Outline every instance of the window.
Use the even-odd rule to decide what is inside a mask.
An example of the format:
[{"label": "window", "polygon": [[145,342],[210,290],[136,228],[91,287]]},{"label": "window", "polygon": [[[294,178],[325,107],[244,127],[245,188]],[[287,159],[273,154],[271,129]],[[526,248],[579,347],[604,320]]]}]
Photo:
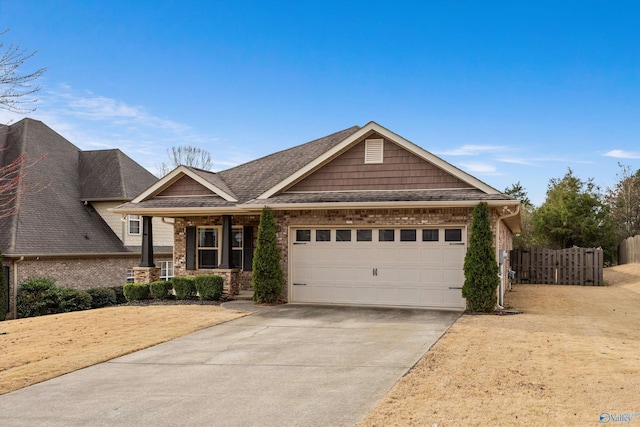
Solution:
[{"label": "window", "polygon": [[405,230],[400,230],[400,241],[405,242],[414,242],[417,240],[416,237],[416,230],[414,229],[407,229]]},{"label": "window", "polygon": [[331,235],[330,230],[316,230],[316,241],[319,242],[324,242],[331,241]]},{"label": "window", "polygon": [[366,139],[365,142],[365,155],[364,164],[376,164],[383,163],[383,139]]},{"label": "window", "polygon": [[232,231],[232,260],[235,268],[243,268],[243,228],[234,228]]},{"label": "window", "polygon": [[361,230],[357,230],[357,241],[364,241],[368,242],[372,241],[372,230],[370,229],[359,229]]},{"label": "window", "polygon": [[351,230],[349,229],[346,229],[342,230],[336,230],[336,241],[341,242],[350,242],[351,240]]},{"label": "window", "polygon": [[445,229],[445,241],[450,242],[461,242],[462,240],[462,230],[460,229]]},{"label": "window", "polygon": [[307,242],[311,241],[311,230],[296,230],[296,241],[299,242]]},{"label": "window", "polygon": [[198,256],[198,268],[216,268],[219,263],[219,247],[218,228],[198,228],[198,244],[197,248]]},{"label": "window", "polygon": [[439,240],[439,230],[437,229],[423,229],[422,232],[422,241],[425,242],[438,242]]},{"label": "window", "polygon": [[128,231],[130,235],[140,235],[141,229],[141,219],[139,215],[128,215]]},{"label": "window", "polygon": [[134,283],[134,270],[132,269],[127,269],[126,274],[126,283]]},{"label": "window", "polygon": [[378,241],[381,242],[393,242],[395,239],[395,230],[391,229],[380,229],[379,232],[379,237]]},{"label": "window", "polygon": [[162,261],[158,264],[160,264],[160,270],[161,268],[160,276],[160,280],[164,280],[165,281],[169,280],[174,277],[173,276],[173,262],[171,261]]}]

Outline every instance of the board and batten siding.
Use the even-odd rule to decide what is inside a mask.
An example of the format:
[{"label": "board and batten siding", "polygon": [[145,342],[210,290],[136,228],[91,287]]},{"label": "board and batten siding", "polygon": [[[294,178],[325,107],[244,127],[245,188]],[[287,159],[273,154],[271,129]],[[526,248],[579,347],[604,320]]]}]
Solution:
[{"label": "board and batten siding", "polygon": [[[344,153],[287,190],[292,192],[319,191],[374,190],[401,190],[471,188],[468,184],[413,154],[397,144],[385,139],[383,151],[383,162],[365,164],[365,140],[360,142]],[[382,138],[379,136],[373,135],[367,138]]]}]

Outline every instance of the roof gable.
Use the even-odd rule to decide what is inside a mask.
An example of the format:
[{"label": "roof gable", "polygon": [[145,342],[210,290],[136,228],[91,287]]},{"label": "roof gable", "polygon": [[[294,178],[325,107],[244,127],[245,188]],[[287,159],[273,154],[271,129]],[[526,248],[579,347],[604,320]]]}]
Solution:
[{"label": "roof gable", "polygon": [[352,149],[368,137],[378,135],[386,141],[392,142],[406,151],[442,171],[467,186],[463,188],[476,188],[487,194],[500,194],[500,192],[481,181],[387,129],[374,122],[371,122],[349,136],[294,172],[259,195],[257,199],[264,200],[291,188]]},{"label": "roof gable", "polygon": [[162,178],[134,199],[131,202],[136,203],[162,195],[169,196],[191,196],[216,195],[229,202],[238,202],[237,198],[229,187],[220,176],[212,172],[181,165]]},{"label": "roof gable", "polygon": [[[373,190],[413,190],[436,189],[468,189],[473,187],[450,173],[418,156],[410,151],[379,134],[374,132],[362,138],[347,150],[290,187],[285,191],[289,192]],[[371,161],[370,146],[371,140],[375,142],[374,148],[377,161]]]}]

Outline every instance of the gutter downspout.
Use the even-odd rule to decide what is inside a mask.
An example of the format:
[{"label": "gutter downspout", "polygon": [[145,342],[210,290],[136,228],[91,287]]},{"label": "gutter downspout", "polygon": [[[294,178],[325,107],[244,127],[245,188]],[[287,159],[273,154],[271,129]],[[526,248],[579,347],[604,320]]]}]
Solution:
[{"label": "gutter downspout", "polygon": [[18,282],[18,263],[24,261],[24,256],[22,256],[18,259],[13,261],[13,271],[14,275],[13,286],[13,295],[12,314],[14,319],[17,319],[17,304]]},{"label": "gutter downspout", "polygon": [[[500,231],[499,226],[504,219],[512,217],[518,215],[520,211],[521,206],[522,205],[518,204],[515,211],[498,217],[496,221],[496,259],[499,260],[500,242]],[[500,280],[498,292],[498,300],[497,307],[500,309],[504,309],[504,288],[505,290],[504,281],[504,274],[502,269],[499,274],[500,276]]]}]

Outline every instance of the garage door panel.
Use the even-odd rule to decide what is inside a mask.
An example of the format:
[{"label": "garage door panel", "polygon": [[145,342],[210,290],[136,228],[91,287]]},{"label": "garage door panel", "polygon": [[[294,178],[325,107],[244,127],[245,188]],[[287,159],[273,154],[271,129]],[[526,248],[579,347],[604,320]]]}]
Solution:
[{"label": "garage door panel", "polygon": [[[292,282],[290,288],[292,302],[387,305],[464,308],[465,303],[460,290],[448,288],[461,287],[464,280],[463,265],[466,248],[465,244],[451,244],[443,241],[445,233],[440,229],[440,241],[421,241],[422,233],[418,228],[417,240],[400,241],[400,229],[395,229],[395,241],[378,241],[379,233],[373,228],[372,241],[363,242],[353,241],[335,241],[336,231],[331,231],[331,241],[315,241],[316,232],[312,229],[312,241],[292,245],[290,256]],[[293,283],[302,283],[307,286],[292,286]],[[351,234],[356,239],[356,227]],[[290,236],[296,237],[295,230]]]}]

